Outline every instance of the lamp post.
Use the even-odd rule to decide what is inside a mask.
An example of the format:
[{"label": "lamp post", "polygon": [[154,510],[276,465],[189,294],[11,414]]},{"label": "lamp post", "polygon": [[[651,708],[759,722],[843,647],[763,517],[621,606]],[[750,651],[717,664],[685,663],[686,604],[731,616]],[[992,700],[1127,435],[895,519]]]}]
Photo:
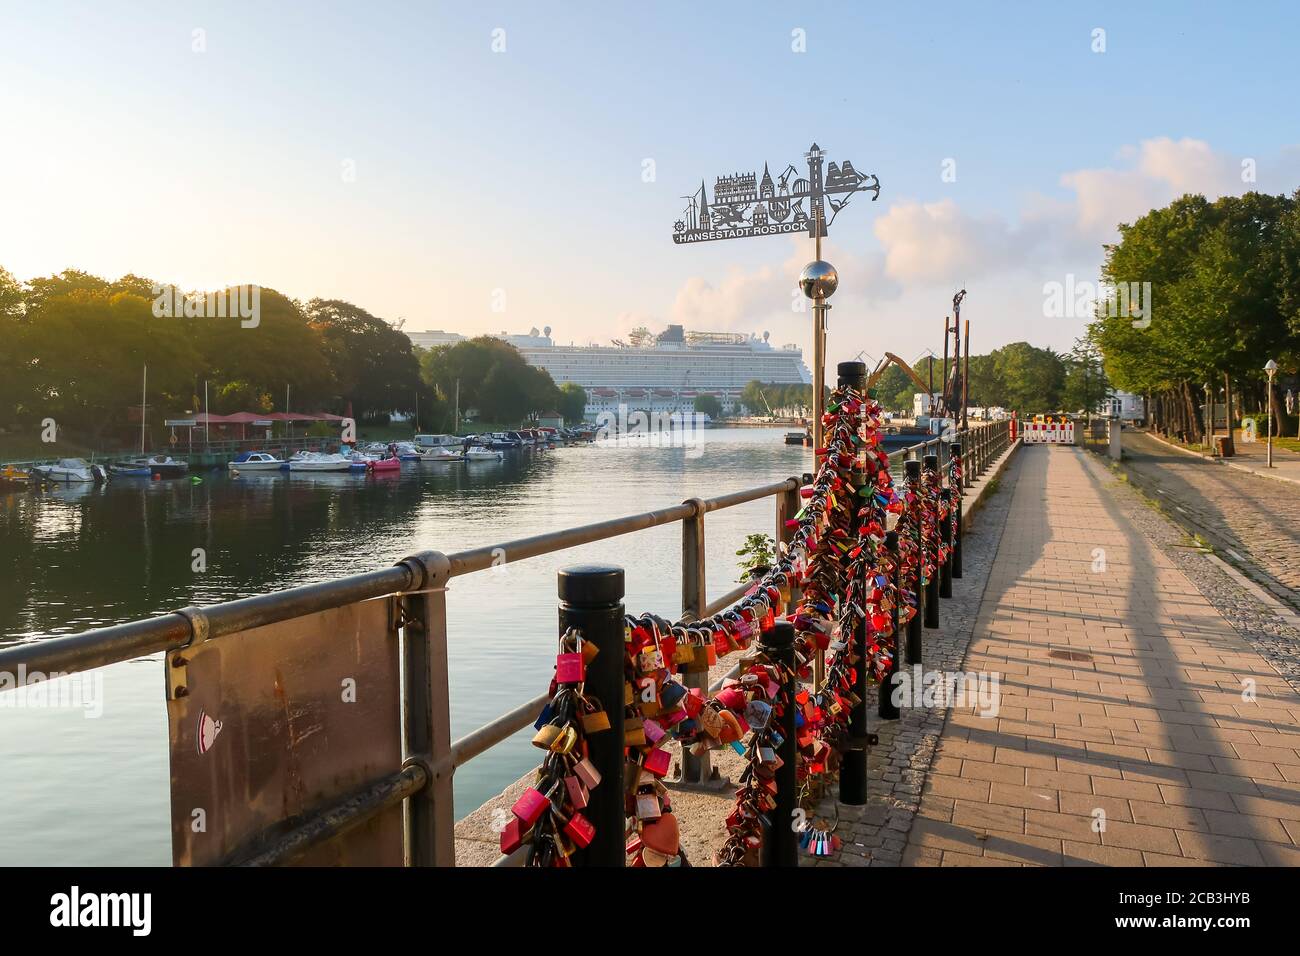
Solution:
[{"label": "lamp post", "polygon": [[1268,376],[1267,413],[1267,467],[1273,468],[1271,413],[1273,400],[1273,382],[1278,366],[1275,360],[1269,359],[1264,368]]}]

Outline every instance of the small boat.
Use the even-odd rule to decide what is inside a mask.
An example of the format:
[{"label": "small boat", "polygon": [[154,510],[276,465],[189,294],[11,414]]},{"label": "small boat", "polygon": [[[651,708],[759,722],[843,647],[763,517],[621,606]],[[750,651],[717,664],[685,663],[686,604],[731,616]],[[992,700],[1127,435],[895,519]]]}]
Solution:
[{"label": "small boat", "polygon": [[502,451],[479,447],[471,447],[464,454],[464,460],[468,462],[500,461],[504,458]]},{"label": "small boat", "polygon": [[32,473],[47,481],[74,483],[101,483],[107,480],[108,474],[102,465],[88,463],[84,459],[74,458],[64,458],[52,464],[33,466]]},{"label": "small boat", "polygon": [[311,452],[300,452],[292,457],[288,463],[289,472],[345,472],[352,469],[352,459],[336,453],[330,454]]},{"label": "small boat", "polygon": [[520,447],[520,441],[511,438],[505,433],[501,432],[497,432],[480,439],[485,446],[491,449],[504,451],[516,449]]},{"label": "small boat", "polygon": [[786,433],[784,441],[788,445],[803,445],[807,443],[807,436],[805,432],[792,431]]},{"label": "small boat", "polygon": [[231,472],[254,471],[278,471],[285,467],[287,463],[271,454],[262,452],[246,452],[240,454],[237,458],[229,462],[227,467]]},{"label": "small boat", "polygon": [[168,456],[151,456],[153,457],[131,459],[111,465],[109,470],[115,476],[172,478],[183,477],[188,473],[188,463],[184,461],[177,461]]},{"label": "small boat", "polygon": [[425,462],[460,462],[465,460],[464,455],[459,450],[454,450],[448,445],[429,449],[416,455],[414,460]]},{"label": "small boat", "polygon": [[367,464],[367,470],[372,473],[379,473],[400,471],[401,463],[401,459],[394,457],[373,460]]},{"label": "small boat", "polygon": [[21,469],[11,464],[9,464],[0,469],[0,487],[26,487],[29,483],[30,477],[30,472]]}]

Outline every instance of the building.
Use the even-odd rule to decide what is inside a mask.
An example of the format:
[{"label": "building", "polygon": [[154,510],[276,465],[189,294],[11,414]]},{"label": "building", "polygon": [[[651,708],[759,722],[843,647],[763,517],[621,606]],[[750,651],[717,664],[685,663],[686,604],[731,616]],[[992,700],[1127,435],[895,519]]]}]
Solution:
[{"label": "building", "polygon": [[456,333],[439,330],[428,330],[419,332],[405,331],[414,346],[424,349],[428,349],[448,345],[452,345],[465,340],[465,336]]}]

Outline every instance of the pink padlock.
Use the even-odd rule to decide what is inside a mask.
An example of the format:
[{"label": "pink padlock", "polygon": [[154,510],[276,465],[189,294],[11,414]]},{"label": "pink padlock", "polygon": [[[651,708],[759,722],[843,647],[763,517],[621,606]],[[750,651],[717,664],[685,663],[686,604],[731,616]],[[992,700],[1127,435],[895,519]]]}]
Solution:
[{"label": "pink padlock", "polygon": [[562,653],[557,655],[556,672],[556,681],[561,684],[581,683],[585,678],[585,664],[583,655],[579,653]]},{"label": "pink padlock", "polygon": [[547,797],[535,788],[529,787],[520,797],[512,807],[512,811],[527,827],[531,827],[543,813],[549,805]]},{"label": "pink padlock", "polygon": [[650,719],[644,719],[643,724],[644,733],[647,741],[652,745],[656,743],[665,736],[665,732],[661,725],[655,721]]}]

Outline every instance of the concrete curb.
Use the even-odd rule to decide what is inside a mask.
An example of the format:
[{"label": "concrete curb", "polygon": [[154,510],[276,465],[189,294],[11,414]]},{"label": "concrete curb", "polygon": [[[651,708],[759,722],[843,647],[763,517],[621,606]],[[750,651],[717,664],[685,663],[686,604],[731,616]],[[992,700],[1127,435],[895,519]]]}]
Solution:
[{"label": "concrete curb", "polygon": [[1260,477],[1286,482],[1295,485],[1300,485],[1300,479],[1288,477],[1253,468],[1234,462],[1228,461],[1188,449],[1172,443],[1149,430],[1142,433],[1174,450],[1189,456],[1198,458],[1208,462],[1217,464]]}]

